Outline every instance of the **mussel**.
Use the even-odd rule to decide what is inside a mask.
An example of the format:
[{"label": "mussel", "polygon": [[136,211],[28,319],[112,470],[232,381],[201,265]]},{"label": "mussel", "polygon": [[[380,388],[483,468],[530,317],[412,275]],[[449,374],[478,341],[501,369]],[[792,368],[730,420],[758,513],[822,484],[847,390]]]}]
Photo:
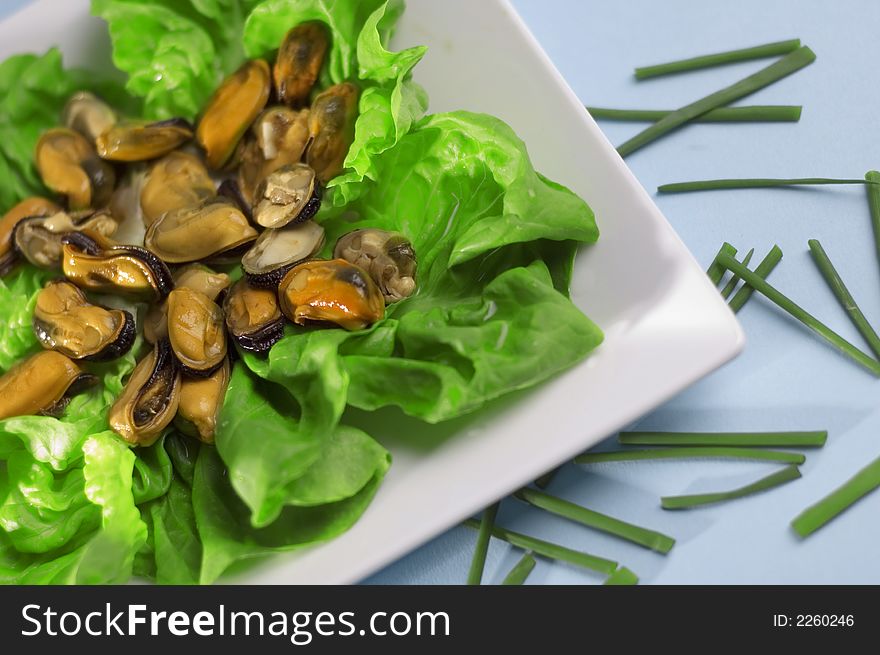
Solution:
[{"label": "mussel", "polygon": [[346,82],[329,87],[315,98],[309,116],[310,143],[306,153],[306,162],[315,169],[318,179],[324,184],[342,172],[345,159],[354,137],[354,130],[357,117],[359,92],[357,86]]},{"label": "mussel", "polygon": [[313,21],[302,23],[288,31],[279,49],[273,71],[273,76],[278,97],[281,102],[291,106],[300,106],[306,102],[320,72],[328,46],[328,38],[326,30],[320,22]]},{"label": "mussel", "polygon": [[99,137],[115,125],[117,121],[117,117],[115,111],[101,99],[88,91],[80,91],[71,96],[64,108],[62,114],[62,122],[64,126],[80,133],[93,145]]},{"label": "mussel", "polygon": [[291,223],[299,223],[314,217],[321,206],[321,192],[320,185],[316,183],[315,172],[310,166],[300,163],[285,166],[268,175],[260,185],[255,196],[254,219],[261,226],[271,228],[279,228]]},{"label": "mussel", "polygon": [[25,219],[54,215],[62,209],[52,201],[38,197],[29,197],[14,206],[0,219],[0,276],[6,275],[17,262],[19,255],[14,243],[14,234],[19,223]]},{"label": "mussel", "polygon": [[97,382],[96,378],[83,372],[77,364],[63,354],[53,351],[41,351],[14,366],[0,378],[0,420],[11,417],[37,414],[58,415],[62,412],[70,397],[87,387]]},{"label": "mussel", "polygon": [[278,229],[266,229],[242,258],[242,267],[251,286],[262,288],[275,289],[286,272],[296,264],[313,256],[321,250],[325,241],[324,229],[314,221],[308,220],[302,223],[291,224]]},{"label": "mussel", "polygon": [[[231,280],[227,274],[216,272],[205,266],[198,264],[192,264],[183,267],[173,274],[174,288],[188,288],[203,294],[211,300],[216,301],[219,295],[229,287]],[[160,339],[167,337],[167,300],[160,304],[153,305],[144,319],[144,337],[150,343],[154,343]]]},{"label": "mussel", "polygon": [[215,186],[213,181],[199,158],[186,152],[175,151],[158,160],[150,167],[140,194],[140,202],[145,226],[148,227],[167,212],[200,204],[215,196]]},{"label": "mussel", "polygon": [[155,122],[128,122],[116,124],[98,137],[96,141],[97,154],[103,159],[122,162],[135,162],[151,160],[167,154],[193,138],[193,127],[188,121],[178,118]]},{"label": "mussel", "polygon": [[282,313],[295,323],[306,326],[309,322],[330,322],[349,330],[362,329],[379,320],[384,316],[385,305],[382,294],[369,275],[361,268],[341,259],[328,260],[314,260],[302,263],[292,268],[284,277],[279,285],[278,292]]},{"label": "mussel", "polygon": [[214,442],[217,419],[224,400],[230,377],[230,365],[227,357],[217,370],[206,378],[182,378],[179,404],[174,424],[183,433],[197,438],[202,442],[210,444]]},{"label": "mussel", "polygon": [[264,108],[268,100],[271,89],[271,78],[268,64],[263,60],[251,60],[242,65],[238,70],[227,78],[215,92],[208,104],[197,127],[196,138],[205,151],[208,166],[213,169],[220,169],[233,154],[243,134]]},{"label": "mussel", "polygon": [[56,280],[48,282],[37,296],[33,319],[33,328],[38,340],[45,349],[57,351],[71,358],[92,361],[104,361],[121,357],[130,349],[135,340],[136,330],[134,318],[127,310],[109,309],[89,303],[82,291],[73,284],[65,280]]},{"label": "mussel", "polygon": [[369,228],[352,231],[338,240],[334,250],[334,257],[345,260],[366,270],[379,287],[387,303],[393,303],[410,296],[415,290],[416,257],[411,243],[401,235],[377,229]]},{"label": "mussel", "polygon": [[68,234],[79,231],[103,243],[117,231],[117,224],[111,215],[102,211],[78,219],[65,211],[42,217],[32,217],[20,221],[15,230],[14,241],[16,251],[37,267],[56,269],[60,267],[62,256],[62,239]]},{"label": "mussel", "polygon": [[126,383],[120,395],[111,408],[108,417],[110,428],[130,444],[144,446],[152,445],[174,418],[178,408],[181,384],[181,376],[177,368],[169,342],[163,339],[156,344],[151,352],[138,363]]},{"label": "mussel", "polygon": [[89,207],[102,208],[109,202],[115,183],[115,175],[113,167],[99,157],[87,139],[78,132],[67,128],[54,128],[43,133],[36,146],[36,165],[43,181],[49,189],[67,196],[69,209],[74,210],[84,209]]},{"label": "mussel", "polygon": [[230,290],[225,299],[223,307],[227,329],[231,337],[239,347],[247,351],[258,353],[267,352],[283,335],[285,320],[281,313],[275,291],[271,290],[254,288],[244,280],[240,280]]},{"label": "mussel", "polygon": [[167,296],[173,287],[171,273],[165,264],[151,252],[143,248],[127,245],[104,248],[96,240],[81,232],[73,232],[62,238],[62,270],[66,278],[82,289],[103,293],[113,293],[130,296],[142,300],[160,300]]},{"label": "mussel", "polygon": [[226,359],[227,347],[223,313],[218,305],[204,294],[185,287],[174,288],[167,298],[167,330],[172,349],[184,372],[188,374],[203,377],[211,374]]},{"label": "mussel", "polygon": [[163,260],[170,263],[185,263],[220,257],[256,239],[258,233],[249,223],[246,216],[229,200],[222,198],[214,198],[196,206],[166,212],[149,227],[144,240],[145,246]]}]

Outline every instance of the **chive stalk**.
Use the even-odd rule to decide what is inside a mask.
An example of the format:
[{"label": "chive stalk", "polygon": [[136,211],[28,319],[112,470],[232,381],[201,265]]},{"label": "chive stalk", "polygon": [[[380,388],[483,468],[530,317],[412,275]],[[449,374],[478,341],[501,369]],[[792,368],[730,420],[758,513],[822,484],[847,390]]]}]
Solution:
[{"label": "chive stalk", "polygon": [[877,256],[880,261],[880,185],[880,172],[876,171],[870,171],[864,176],[867,183],[866,188],[868,198],[871,221]]},{"label": "chive stalk", "polygon": [[648,79],[654,77],[714,67],[739,62],[788,54],[801,47],[800,39],[792,39],[740,49],[705,55],[648,66],[635,68],[635,77],[640,80]]},{"label": "chive stalk", "polygon": [[[494,526],[491,531],[492,535],[507,542],[516,547],[532,551],[536,554],[556,560],[565,562],[608,575],[612,574],[619,567],[616,562],[539,539],[498,526]],[[462,523],[468,527],[479,529],[479,523],[471,518]]]},{"label": "chive stalk", "polygon": [[808,243],[814,262],[831,290],[851,321],[870,347],[875,356],[880,357],[880,338],[863,313],[845,285],[819,241],[811,238]]},{"label": "chive stalk", "polygon": [[[755,269],[754,274],[762,279],[766,279],[783,257],[783,253],[777,245],[774,245],[765,257]],[[753,288],[745,283],[734,296],[728,305],[734,313],[738,312],[750,298],[754,292]]]},{"label": "chive stalk", "polygon": [[523,554],[522,558],[518,562],[509,572],[502,582],[501,585],[522,585],[528,577],[536,565],[536,561],[530,551]]},{"label": "chive stalk", "polygon": [[618,436],[619,443],[626,445],[681,446],[722,446],[745,447],[823,447],[827,439],[827,430],[817,431],[753,432],[677,432],[635,431],[621,432]]},{"label": "chive stalk", "polygon": [[[733,274],[726,286],[722,289],[721,293],[722,297],[726,300],[730,297],[740,280],[739,275]],[[752,247],[743,259],[741,263],[745,266],[748,266],[754,254],[754,249]]]},{"label": "chive stalk", "polygon": [[813,177],[809,178],[731,178],[669,183],[658,186],[657,192],[663,194],[679,193],[718,190],[768,188],[803,186],[830,185],[864,185],[868,187],[874,187],[877,183],[861,179]]},{"label": "chive stalk", "polygon": [[841,353],[863,367],[876,376],[880,377],[880,363],[862,351],[839,335],[773,287],[762,278],[743,266],[734,258],[722,252],[718,257],[718,263],[734,273],[738,273],[746,283],[762,294],[837,349]]},{"label": "chive stalk", "polygon": [[721,492],[714,492],[699,494],[661,497],[661,507],[668,510],[685,509],[736,499],[764,491],[801,477],[799,468],[793,465],[789,465],[773,473],[754,482],[732,490]]},{"label": "chive stalk", "polygon": [[558,467],[544,474],[535,480],[534,482],[537,487],[541,489],[545,489],[552,481],[558,473],[561,467]]},{"label": "chive stalk", "polygon": [[815,504],[809,507],[794,519],[791,524],[794,530],[802,537],[806,537],[820,528],[880,485],[880,457],[862,469],[846,482],[830,494]]},{"label": "chive stalk", "polygon": [[734,447],[684,447],[680,448],[628,450],[584,453],[575,458],[574,462],[580,464],[587,464],[624,461],[674,459],[711,458],[734,459],[780,462],[790,464],[802,464],[805,460],[805,456],[799,453]]},{"label": "chive stalk", "polygon": [[716,287],[720,282],[726,269],[719,264],[719,259],[722,254],[726,254],[732,257],[737,254],[737,249],[728,242],[724,242],[707,270],[707,275]]},{"label": "chive stalk", "polygon": [[467,585],[477,585],[481,584],[490,537],[497,513],[499,507],[499,503],[495,503],[484,510],[480,523],[477,539],[467,580]]},{"label": "chive stalk", "polygon": [[621,567],[605,580],[604,585],[625,585],[629,586],[638,584],[639,580],[635,573],[634,573],[629,569],[625,567]]},{"label": "chive stalk", "polygon": [[[708,123],[749,122],[798,122],[802,112],[802,107],[798,105],[763,105],[753,106],[719,107],[695,118],[693,122]],[[586,106],[586,108],[593,118],[597,120],[603,120],[633,122],[655,122],[664,118],[675,110],[669,109],[654,110],[646,109],[623,109]]]},{"label": "chive stalk", "polygon": [[617,148],[619,155],[625,157],[710,110],[726,105],[751,94],[803,68],[815,60],[815,55],[808,47],[804,46],[791,52],[776,62],[734,84],[678,109],[650,126],[627,141]]}]

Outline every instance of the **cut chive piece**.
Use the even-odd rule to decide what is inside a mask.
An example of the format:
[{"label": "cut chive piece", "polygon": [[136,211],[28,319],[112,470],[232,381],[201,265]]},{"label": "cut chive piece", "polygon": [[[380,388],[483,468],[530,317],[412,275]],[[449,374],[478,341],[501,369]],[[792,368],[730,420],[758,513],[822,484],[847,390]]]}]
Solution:
[{"label": "cut chive piece", "polygon": [[490,538],[499,506],[499,503],[495,503],[484,510],[479,526],[479,530],[471,564],[468,575],[467,582],[468,585],[477,585],[481,584],[484,567]]},{"label": "cut chive piece", "polygon": [[794,519],[791,524],[794,530],[802,537],[806,537],[811,534],[837,516],[861,498],[880,486],[880,457],[869,464],[846,482],[830,494],[815,504],[809,507]]},{"label": "cut chive piece", "polygon": [[[573,550],[566,547],[502,528],[496,525],[492,530],[492,535],[522,549],[530,550],[537,554],[554,560],[563,561],[588,569],[609,575],[617,569],[619,563],[582,552]],[[462,524],[478,530],[480,524],[472,519],[466,519]]]},{"label": "cut chive piece", "polygon": [[521,500],[541,509],[576,522],[582,525],[619,537],[660,553],[665,554],[675,545],[675,539],[659,532],[641,527],[589,509],[563,499],[534,489],[525,488],[517,491],[514,495]]},{"label": "cut chive piece", "polygon": [[872,226],[878,261],[880,261],[880,185],[880,172],[876,171],[870,171],[865,175],[865,179],[869,184],[866,185]]},{"label": "cut chive piece", "polygon": [[661,508],[669,510],[691,508],[735,499],[767,490],[801,477],[800,471],[797,466],[791,465],[747,485],[728,491],[689,495],[661,497]]},{"label": "cut chive piece", "polygon": [[[726,300],[728,299],[735,289],[740,280],[739,276],[734,274],[721,292],[722,297]],[[745,266],[748,266],[754,253],[754,248],[752,248],[743,259],[741,263]]]},{"label": "cut chive piece", "polygon": [[639,579],[636,574],[626,567],[621,567],[610,576],[606,580],[603,584],[606,585],[638,585]]},{"label": "cut chive piece", "polygon": [[638,431],[620,432],[618,439],[621,444],[629,445],[676,446],[724,446],[747,447],[823,447],[827,439],[827,431],[817,431],[755,432],[672,432]]},{"label": "cut chive piece", "polygon": [[534,482],[537,487],[541,489],[545,489],[552,481],[558,473],[561,467],[558,467],[537,478]]},{"label": "cut chive piece", "polygon": [[[754,271],[754,274],[765,280],[784,256],[781,249],[775,244]],[[744,284],[728,304],[728,305],[735,314],[740,310],[754,293],[754,289],[747,284]]]},{"label": "cut chive piece", "polygon": [[529,550],[522,557],[514,567],[510,571],[501,583],[503,585],[522,585],[528,577],[536,565],[536,561]]},{"label": "cut chive piece", "polygon": [[727,254],[732,257],[736,255],[737,249],[727,242],[724,242],[707,270],[707,274],[716,287],[720,282],[725,272],[725,268],[719,264],[719,259],[722,254]]},{"label": "cut chive piece", "polygon": [[805,456],[799,453],[731,447],[686,447],[684,448],[652,449],[610,451],[591,453],[585,453],[575,458],[574,462],[580,464],[587,464],[608,462],[662,459],[722,458],[769,461],[793,464],[802,464],[805,460]]},{"label": "cut chive piece", "polygon": [[640,80],[665,75],[713,67],[739,62],[788,54],[800,48],[801,44],[800,39],[793,39],[740,49],[705,55],[654,65],[635,68],[635,77]]},{"label": "cut chive piece", "polygon": [[830,185],[864,185],[870,187],[876,183],[861,179],[812,177],[814,178],[735,178],[704,180],[664,184],[657,187],[657,193],[680,193],[717,190],[765,188],[803,186]]},{"label": "cut chive piece", "polygon": [[833,265],[819,241],[811,238],[808,243],[814,262],[831,290],[851,321],[863,337],[876,357],[880,357],[880,338],[860,309]]},{"label": "cut chive piece", "polygon": [[749,95],[787,76],[812,63],[815,59],[815,55],[808,47],[803,46],[763,69],[727,87],[676,110],[639,133],[617,148],[619,154],[623,157],[627,156],[664,135],[712,109],[727,105],[741,98]]},{"label": "cut chive piece", "polygon": [[[720,107],[695,118],[694,122],[708,123],[727,122],[798,122],[801,116],[802,107],[798,105],[758,105],[752,106]],[[657,110],[635,109],[619,109],[587,106],[586,108],[595,120],[625,121],[630,122],[655,122],[664,118],[675,110],[669,109]]]},{"label": "cut chive piece", "polygon": [[740,275],[744,281],[825,340],[840,352],[872,373],[880,378],[880,363],[853,345],[810,314],[773,287],[762,278],[743,266],[734,258],[722,252],[718,257],[718,263],[732,272]]}]

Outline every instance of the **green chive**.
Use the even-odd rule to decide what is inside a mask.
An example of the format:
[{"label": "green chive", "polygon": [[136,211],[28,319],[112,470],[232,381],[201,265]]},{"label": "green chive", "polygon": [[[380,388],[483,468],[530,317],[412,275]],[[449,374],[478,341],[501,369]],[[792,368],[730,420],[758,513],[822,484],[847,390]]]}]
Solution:
[{"label": "green chive", "polygon": [[715,433],[697,432],[677,432],[631,431],[620,433],[618,439],[621,444],[630,445],[674,446],[720,446],[751,447],[823,447],[827,439],[827,431],[748,432],[719,432]]},{"label": "green chive", "polygon": [[880,486],[880,457],[861,470],[854,476],[830,494],[815,504],[805,510],[793,520],[791,524],[795,531],[802,537],[806,537],[827,523],[861,498]]},{"label": "green chive", "polygon": [[659,76],[713,67],[739,62],[788,54],[800,48],[801,44],[800,39],[794,39],[765,44],[747,48],[711,54],[649,66],[635,68],[635,77],[640,80]]},{"label": "green chive", "polygon": [[801,477],[799,467],[791,465],[784,468],[770,475],[742,487],[724,492],[719,492],[689,495],[661,497],[661,507],[668,510],[677,509],[684,509],[736,499],[770,489],[784,483]]},{"label": "green chive", "polygon": [[719,264],[719,259],[722,254],[727,254],[732,257],[736,255],[737,249],[727,242],[724,242],[707,270],[707,274],[716,287],[720,282],[725,272],[724,267]]},{"label": "green chive", "polygon": [[538,478],[534,481],[535,485],[541,489],[545,489],[552,481],[558,473],[561,467],[557,467]]},{"label": "green chive", "polygon": [[[726,300],[728,299],[735,289],[740,280],[739,276],[734,274],[721,292],[722,297]],[[754,253],[754,248],[752,248],[742,261],[743,266],[748,266]]]},{"label": "green chive", "polygon": [[[694,122],[706,123],[731,122],[798,122],[802,112],[802,107],[797,105],[764,105],[756,106],[720,107],[695,118]],[[625,121],[630,122],[655,122],[664,118],[675,110],[670,109],[656,110],[634,109],[622,109],[595,107],[585,107],[595,120]]]},{"label": "green chive", "polygon": [[865,180],[870,183],[866,187],[868,197],[871,221],[878,260],[880,260],[880,185],[880,172],[876,171],[869,171],[865,176]]},{"label": "green chive", "polygon": [[526,552],[514,567],[510,571],[501,583],[503,585],[522,585],[528,577],[535,566],[536,562],[531,552]]},{"label": "green chive", "polygon": [[539,508],[597,530],[619,537],[660,553],[667,554],[675,544],[675,540],[667,535],[629,523],[589,509],[563,499],[532,489],[525,488],[517,491],[514,495],[521,500]]},{"label": "green chive", "polygon": [[[563,561],[588,569],[609,575],[615,571],[618,566],[616,562],[582,552],[573,550],[566,547],[502,528],[496,525],[492,530],[492,535],[522,549],[530,550],[537,554],[554,560]],[[472,519],[467,519],[463,524],[474,529],[478,529],[480,524]]]},{"label": "green chive", "polygon": [[625,461],[667,459],[722,458],[769,461],[793,464],[802,464],[805,460],[805,456],[799,453],[731,447],[687,447],[683,448],[628,450],[583,453],[574,459],[574,463],[585,464]]},{"label": "green chive", "polygon": [[872,373],[876,376],[880,376],[880,363],[854,346],[773,287],[762,278],[743,266],[734,258],[722,252],[718,258],[718,263],[731,271],[740,275],[746,283],[762,294],[840,351],[840,352]]},{"label": "green chive", "polygon": [[603,584],[606,585],[637,585],[639,581],[638,576],[629,569],[625,567],[621,567],[610,576],[606,580]]},{"label": "green chive", "polygon": [[824,178],[815,177],[811,178],[735,178],[704,180],[664,184],[657,187],[657,193],[680,193],[715,190],[764,188],[823,185],[863,185],[871,187],[876,183],[860,179],[834,178]]},{"label": "green chive", "polygon": [[852,322],[876,356],[880,358],[880,338],[868,321],[847,288],[818,240],[810,239],[808,243],[812,257],[822,276]]},{"label": "green chive", "polygon": [[[754,274],[763,279],[766,279],[783,257],[783,251],[775,244],[755,270]],[[740,310],[754,293],[754,289],[747,284],[744,284],[729,303],[731,309],[735,314]]]},{"label": "green chive", "polygon": [[499,503],[495,503],[484,510],[480,524],[476,543],[468,576],[467,581],[467,585],[477,585],[481,584],[484,567],[492,528],[493,528],[499,505]]},{"label": "green chive", "polygon": [[713,109],[727,105],[743,97],[747,96],[808,65],[815,60],[815,55],[808,47],[803,46],[762,70],[741,80],[734,84],[678,109],[650,126],[627,141],[616,149],[622,157],[627,156],[671,131]]}]

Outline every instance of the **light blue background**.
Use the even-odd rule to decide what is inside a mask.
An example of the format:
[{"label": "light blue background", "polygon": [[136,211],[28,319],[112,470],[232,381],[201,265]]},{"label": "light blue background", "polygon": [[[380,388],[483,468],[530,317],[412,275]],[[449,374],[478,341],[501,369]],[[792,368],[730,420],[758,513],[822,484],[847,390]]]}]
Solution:
[{"label": "light blue background", "polygon": [[[739,313],[750,342],[743,356],[637,423],[643,429],[706,431],[828,429],[831,435],[825,449],[809,452],[802,479],[765,494],[699,510],[671,513],[659,509],[659,496],[735,487],[771,472],[773,466],[738,462],[635,462],[586,467],[566,465],[549,491],[612,515],[663,531],[679,541],[666,557],[605,536],[507,499],[501,506],[500,524],[618,561],[634,570],[645,583],[879,583],[880,492],[874,494],[807,540],[800,542],[787,525],[798,512],[827,493],[880,453],[879,383],[758,296]],[[872,0],[741,0],[734,2],[684,0],[607,2],[566,0],[513,0],[521,14],[577,94],[588,104],[613,107],[672,108],[691,102],[766,65],[755,62],[638,83],[632,78],[632,67],[800,36],[819,56],[814,65],[745,100],[741,104],[804,104],[800,124],[692,125],[629,157],[628,163],[648,190],[664,182],[717,177],[861,176],[869,168],[880,168],[880,44],[880,4]],[[786,256],[770,281],[860,347],[864,347],[811,262],[806,240],[819,238],[868,317],[880,327],[880,268],[874,251],[863,189],[848,188],[737,191],[657,197],[657,203],[699,260],[707,265],[723,240],[729,240],[743,252],[755,246],[757,262],[775,242]],[[462,583],[466,577],[475,538],[475,531],[457,527],[370,578],[369,583]],[[597,583],[602,578],[564,565],[539,561],[529,583]],[[521,554],[494,539],[487,560],[485,581],[497,584]],[[605,122],[600,124],[613,143],[621,143],[644,125]],[[27,0],[0,0],[0,16],[27,4]],[[599,448],[614,448],[613,438]]]}]

